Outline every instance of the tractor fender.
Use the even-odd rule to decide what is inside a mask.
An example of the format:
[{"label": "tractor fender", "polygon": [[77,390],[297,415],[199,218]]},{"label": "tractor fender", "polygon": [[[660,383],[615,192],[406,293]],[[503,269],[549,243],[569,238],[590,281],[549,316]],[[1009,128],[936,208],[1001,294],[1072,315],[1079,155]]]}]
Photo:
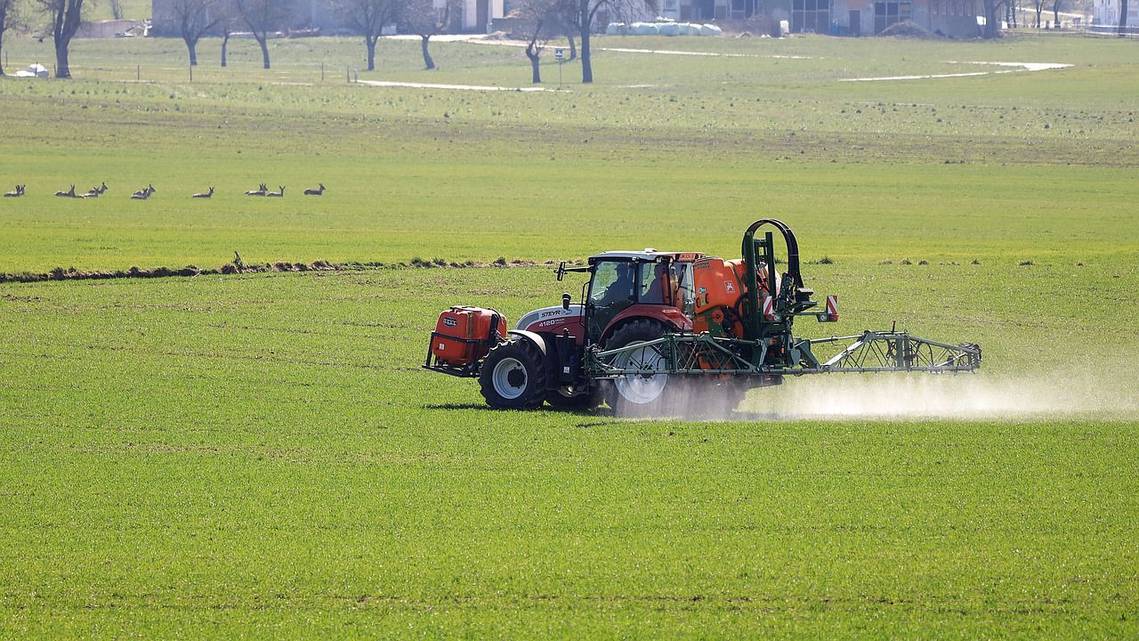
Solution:
[{"label": "tractor fender", "polygon": [[673,331],[692,331],[692,321],[679,309],[670,306],[643,304],[636,304],[627,308],[615,316],[604,330],[599,342],[603,342],[611,336],[618,327],[632,320],[646,319],[658,322]]},{"label": "tractor fender", "polygon": [[530,342],[542,353],[544,358],[547,354],[547,348],[545,340],[540,334],[531,331],[523,330],[508,330],[508,335],[518,336]]}]

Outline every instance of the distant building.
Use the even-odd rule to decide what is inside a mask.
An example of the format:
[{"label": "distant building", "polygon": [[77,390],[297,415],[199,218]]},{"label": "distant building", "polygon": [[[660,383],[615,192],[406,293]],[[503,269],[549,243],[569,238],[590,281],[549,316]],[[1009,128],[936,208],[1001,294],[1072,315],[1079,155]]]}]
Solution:
[{"label": "distant building", "polygon": [[[1101,31],[1117,28],[1121,17],[1121,0],[1093,0],[1093,9],[1092,26]],[[1129,0],[1128,5],[1128,13],[1127,20],[1128,30],[1134,33],[1139,32],[1139,0]]]},{"label": "distant building", "polygon": [[[457,16],[452,14],[452,24],[449,30],[453,32],[474,33],[487,33],[491,28],[491,21],[504,18],[504,0],[459,0]],[[435,0],[436,6],[440,8],[444,7],[445,0]],[[452,9],[453,14],[456,9]]]},{"label": "distant building", "polygon": [[776,24],[782,20],[788,21],[791,31],[796,33],[809,32],[838,35],[873,35],[896,23],[909,20],[929,31],[955,37],[972,37],[978,34],[977,17],[983,15],[982,0],[662,0],[661,16],[681,21],[745,20],[761,17],[769,18]]}]

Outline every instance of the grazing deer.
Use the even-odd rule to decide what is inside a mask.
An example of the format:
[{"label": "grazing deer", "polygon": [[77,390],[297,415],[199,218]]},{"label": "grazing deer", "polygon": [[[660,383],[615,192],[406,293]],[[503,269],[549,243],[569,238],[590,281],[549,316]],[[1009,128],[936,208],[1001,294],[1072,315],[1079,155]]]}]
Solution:
[{"label": "grazing deer", "polygon": [[146,200],[156,191],[152,184],[148,184],[148,186],[142,190],[134,192],[131,196],[131,199],[142,200]]},{"label": "grazing deer", "polygon": [[89,191],[82,196],[84,198],[97,198],[108,190],[105,180],[100,186],[96,186],[92,187]]},{"label": "grazing deer", "polygon": [[285,186],[279,186],[279,191],[273,192],[271,191],[264,194],[268,197],[283,198],[285,190]]},{"label": "grazing deer", "polygon": [[268,189],[265,183],[260,183],[258,189],[245,192],[245,196],[264,196],[268,193]]},{"label": "grazing deer", "polygon": [[57,191],[54,195],[58,197],[73,198],[78,197],[75,191],[75,187],[73,183],[67,191]]},{"label": "grazing deer", "polygon": [[210,186],[207,192],[201,193],[196,193],[192,195],[192,198],[197,199],[207,199],[211,198],[214,192],[214,187]]},{"label": "grazing deer", "polygon": [[25,194],[25,185],[16,185],[15,190],[10,192],[6,192],[3,196],[7,198],[21,197]]},{"label": "grazing deer", "polygon": [[318,188],[312,189],[312,188],[303,190],[304,195],[315,196],[321,196],[326,189],[323,183],[319,183]]}]

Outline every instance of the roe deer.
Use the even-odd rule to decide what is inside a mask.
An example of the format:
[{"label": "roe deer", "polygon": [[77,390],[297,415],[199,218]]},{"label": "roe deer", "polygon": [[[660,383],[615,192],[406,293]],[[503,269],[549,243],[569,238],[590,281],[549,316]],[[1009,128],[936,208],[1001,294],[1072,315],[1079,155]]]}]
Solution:
[{"label": "roe deer", "polygon": [[134,192],[131,196],[131,199],[144,200],[148,199],[152,194],[156,191],[152,184],[148,184],[148,186],[142,190]]}]

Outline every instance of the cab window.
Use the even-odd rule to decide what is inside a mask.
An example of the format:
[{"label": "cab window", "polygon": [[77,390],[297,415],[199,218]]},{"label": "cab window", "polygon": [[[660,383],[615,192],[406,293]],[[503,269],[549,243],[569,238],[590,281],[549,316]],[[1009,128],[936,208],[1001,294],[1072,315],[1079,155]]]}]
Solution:
[{"label": "cab window", "polygon": [[623,261],[607,261],[596,264],[590,295],[591,302],[598,306],[606,306],[622,302],[630,302],[634,295],[634,275],[632,263]]},{"label": "cab window", "polygon": [[649,263],[641,263],[640,268],[640,303],[663,304],[672,297],[670,291],[674,281],[670,273],[670,263],[666,261]]}]

